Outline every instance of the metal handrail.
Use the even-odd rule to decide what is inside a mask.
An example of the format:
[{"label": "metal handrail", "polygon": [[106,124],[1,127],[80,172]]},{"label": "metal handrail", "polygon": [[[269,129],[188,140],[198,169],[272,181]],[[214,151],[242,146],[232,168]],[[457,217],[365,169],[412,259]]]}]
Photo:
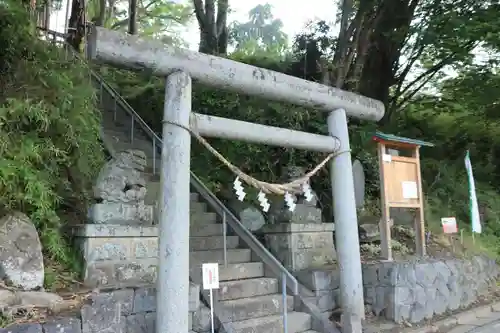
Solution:
[{"label": "metal handrail", "polygon": [[[279,278],[285,277],[286,285],[294,295],[298,295],[299,291],[299,285],[297,279],[273,256],[251,232],[241,224],[239,220],[203,183],[191,170],[190,173],[190,184],[203,198],[220,217],[224,216],[228,217],[227,222],[231,228],[250,248]],[[137,121],[141,128],[149,137],[160,151],[162,147],[162,140],[147,124],[128,103],[125,99],[98,74],[89,65],[89,70],[93,78],[99,82],[106,90],[136,122]],[[56,36],[64,38],[64,34],[59,33],[54,31],[46,30],[46,33]],[[75,51],[74,53],[77,57],[81,58]]]}]

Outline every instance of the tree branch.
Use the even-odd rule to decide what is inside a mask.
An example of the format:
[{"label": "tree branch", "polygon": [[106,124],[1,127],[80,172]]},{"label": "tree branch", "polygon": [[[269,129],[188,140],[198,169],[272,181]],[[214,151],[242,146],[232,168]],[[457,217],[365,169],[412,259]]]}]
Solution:
[{"label": "tree branch", "polygon": [[206,30],[210,29],[212,32],[212,36],[216,36],[217,34],[215,23],[215,7],[214,0],[205,0],[205,24],[206,24],[205,28]]},{"label": "tree branch", "polygon": [[[458,52],[453,52],[447,56],[436,64],[431,67],[412,81],[401,91],[401,95],[406,93],[411,87],[427,76],[440,70],[445,66],[451,63]],[[474,48],[477,42],[475,41],[469,41],[460,48],[460,50],[466,50],[469,52]]]},{"label": "tree branch", "polygon": [[200,26],[200,28],[204,28],[205,26],[205,13],[203,5],[203,0],[193,0],[194,10],[197,20]]},{"label": "tree branch", "polygon": [[220,36],[223,31],[226,28],[227,22],[228,0],[219,0],[217,6],[217,18],[216,22],[217,36]]}]

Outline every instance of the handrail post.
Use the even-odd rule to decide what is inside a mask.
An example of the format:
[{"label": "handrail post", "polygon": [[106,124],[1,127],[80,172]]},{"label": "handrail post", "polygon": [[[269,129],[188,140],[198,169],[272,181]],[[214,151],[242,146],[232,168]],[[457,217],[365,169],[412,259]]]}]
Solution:
[{"label": "handrail post", "polygon": [[153,157],[153,175],[157,174],[156,173],[156,141],[155,137],[153,135],[152,144],[152,149],[153,149],[152,153]]},{"label": "handrail post", "polygon": [[101,81],[99,81],[99,85],[100,97],[100,104],[101,108],[104,107],[103,98],[103,85]]},{"label": "handrail post", "polygon": [[131,128],[130,139],[132,144],[134,141],[134,121],[135,123],[134,119],[135,119],[134,115],[131,115]]},{"label": "handrail post", "polygon": [[283,312],[283,319],[282,317],[283,323],[283,332],[286,333],[288,332],[287,319],[287,296],[286,287],[287,289],[286,282],[286,276],[285,272],[283,272],[281,277],[282,279],[282,292]]},{"label": "handrail post", "polygon": [[227,243],[226,239],[227,233],[227,227],[226,214],[224,211],[222,215],[223,233],[223,251],[224,263],[224,267],[227,267]]}]

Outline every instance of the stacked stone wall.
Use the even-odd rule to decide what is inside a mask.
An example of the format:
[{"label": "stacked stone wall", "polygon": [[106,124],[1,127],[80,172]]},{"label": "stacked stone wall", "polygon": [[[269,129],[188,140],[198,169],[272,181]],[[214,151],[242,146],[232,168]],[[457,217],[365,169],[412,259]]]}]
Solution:
[{"label": "stacked stone wall", "polygon": [[[406,322],[416,323],[432,317],[471,306],[479,297],[488,295],[491,288],[495,286],[499,271],[495,261],[482,256],[476,256],[469,259],[424,259],[402,262],[382,262],[363,264],[363,279],[365,303],[376,315],[380,315],[399,323]],[[315,270],[303,271],[296,274],[300,282],[313,292],[313,296],[308,297],[308,300],[316,304],[323,312],[331,311],[340,306],[340,287],[339,271],[332,270]]]}]

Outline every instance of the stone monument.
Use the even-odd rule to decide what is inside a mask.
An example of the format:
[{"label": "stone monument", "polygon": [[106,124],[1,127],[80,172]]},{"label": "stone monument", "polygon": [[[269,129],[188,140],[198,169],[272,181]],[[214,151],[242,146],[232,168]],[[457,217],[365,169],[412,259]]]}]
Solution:
[{"label": "stone monument", "polygon": [[[297,271],[317,267],[321,267],[332,263],[336,258],[335,249],[333,239],[334,223],[323,223],[321,209],[317,207],[317,197],[315,193],[313,199],[309,201],[301,194],[296,196],[296,206],[293,212],[288,209],[283,197],[275,197],[271,199],[271,206],[268,218],[270,223],[264,226],[262,230],[266,244],[269,249],[282,263],[286,268],[292,271]],[[285,182],[302,177],[305,173],[302,168],[292,166],[285,169],[282,181]]]},{"label": "stone monument", "polygon": [[146,181],[144,175],[144,171],[147,164],[146,156],[144,152],[139,150],[126,150],[119,153],[104,165],[99,174],[94,190],[94,199],[97,201],[89,208],[89,222],[99,224],[110,224],[139,225],[152,224],[153,220],[154,205],[145,205],[144,200],[146,196]]},{"label": "stone monument", "polygon": [[106,163],[100,172],[94,188],[94,202],[89,209],[88,223],[74,228],[74,234],[77,245],[81,251],[84,261],[84,284],[89,287],[110,287],[154,283],[156,278],[158,255],[158,227],[153,225],[155,205],[145,203],[147,190],[144,172],[147,162],[145,153],[138,150],[125,150],[115,155],[111,160]]}]

